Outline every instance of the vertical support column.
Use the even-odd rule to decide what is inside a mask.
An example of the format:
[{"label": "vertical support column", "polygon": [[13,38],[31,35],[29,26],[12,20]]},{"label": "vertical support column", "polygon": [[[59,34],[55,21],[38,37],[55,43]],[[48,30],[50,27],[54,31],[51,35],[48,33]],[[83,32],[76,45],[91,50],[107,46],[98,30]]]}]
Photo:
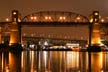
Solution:
[{"label": "vertical support column", "polygon": [[99,12],[98,11],[94,11],[93,14],[93,22],[92,26],[91,39],[91,45],[98,45],[99,46],[100,45],[100,41],[101,37],[100,30],[99,17]]},{"label": "vertical support column", "polygon": [[2,27],[0,27],[0,45],[2,42]]},{"label": "vertical support column", "polygon": [[21,36],[20,31],[20,25],[18,23],[18,18],[19,12],[17,10],[13,10],[12,13],[12,22],[11,27],[10,38],[10,42],[11,46],[13,44],[20,44],[21,38],[20,34]]}]

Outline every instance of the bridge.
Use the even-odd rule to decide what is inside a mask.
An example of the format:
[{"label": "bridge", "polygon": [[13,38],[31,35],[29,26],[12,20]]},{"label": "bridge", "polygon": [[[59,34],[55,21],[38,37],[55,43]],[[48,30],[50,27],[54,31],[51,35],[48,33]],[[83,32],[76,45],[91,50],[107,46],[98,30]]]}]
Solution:
[{"label": "bridge", "polygon": [[[107,26],[108,28],[108,23],[106,22],[101,22],[99,16],[94,14],[99,12],[97,11],[96,11],[93,13],[91,18],[92,22],[89,21],[91,20],[87,17],[80,14],[75,13],[71,12],[54,11],[43,11],[34,13],[27,15],[26,16],[22,18],[20,12],[16,10],[13,10],[12,13],[12,20],[9,22],[0,22],[0,32],[1,30],[0,43],[1,43],[6,39],[4,38],[8,39],[10,44],[19,43],[23,43],[28,38],[33,40],[35,38],[43,38],[50,39],[66,41],[70,42],[74,40],[78,41],[82,41],[83,40],[88,42],[90,40],[93,40],[90,38],[90,32],[91,26],[95,25],[97,26],[93,26],[98,28],[95,28],[91,27],[96,31],[91,32],[93,33],[93,38],[95,37],[95,39],[93,39],[94,41],[96,38],[97,37],[99,37],[99,41],[100,39],[104,39],[107,40],[108,31]],[[94,42],[97,43],[99,42]],[[97,33],[98,31],[98,35]],[[96,41],[98,41],[97,39]]]}]

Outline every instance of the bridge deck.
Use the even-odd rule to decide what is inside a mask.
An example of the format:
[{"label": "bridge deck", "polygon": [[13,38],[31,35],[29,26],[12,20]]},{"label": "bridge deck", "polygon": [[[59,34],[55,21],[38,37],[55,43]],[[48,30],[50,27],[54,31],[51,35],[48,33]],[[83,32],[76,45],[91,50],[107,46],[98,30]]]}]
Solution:
[{"label": "bridge deck", "polygon": [[[38,26],[36,27],[40,26],[44,27],[45,26],[66,26],[67,27],[79,25],[78,26],[88,25],[92,24],[89,22],[17,22],[22,26]],[[6,24],[11,24],[13,22],[0,22],[0,26],[2,26]],[[108,26],[108,22],[103,22],[105,23],[101,23],[102,26]]]}]

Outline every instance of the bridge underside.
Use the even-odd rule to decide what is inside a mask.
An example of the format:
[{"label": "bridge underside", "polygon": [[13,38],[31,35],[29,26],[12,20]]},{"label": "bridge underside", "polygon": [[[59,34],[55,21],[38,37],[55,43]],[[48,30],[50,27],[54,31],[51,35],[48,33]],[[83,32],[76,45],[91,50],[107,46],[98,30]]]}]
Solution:
[{"label": "bridge underside", "polygon": [[58,41],[58,44],[63,43],[71,42],[75,41],[79,42],[84,41],[86,41],[86,45],[89,38],[88,26],[83,26],[79,27],[81,26],[66,27],[26,27],[26,26],[22,28],[22,33],[21,31],[22,35],[23,38],[22,39],[23,42],[32,41],[34,42],[39,40],[40,39],[49,39],[53,41],[53,43],[57,43]]}]

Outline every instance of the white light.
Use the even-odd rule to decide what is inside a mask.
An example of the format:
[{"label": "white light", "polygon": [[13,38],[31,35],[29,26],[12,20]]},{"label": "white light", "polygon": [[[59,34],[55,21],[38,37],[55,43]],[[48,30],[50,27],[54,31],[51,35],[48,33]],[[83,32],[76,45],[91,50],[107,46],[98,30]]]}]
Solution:
[{"label": "white light", "polygon": [[62,20],[62,17],[58,18],[61,20]]},{"label": "white light", "polygon": [[101,22],[104,22],[106,20],[102,19],[101,18]]},{"label": "white light", "polygon": [[98,15],[97,11],[95,14],[96,15]]},{"label": "white light", "polygon": [[36,18],[38,17],[34,17],[34,20],[38,19]]},{"label": "white light", "polygon": [[93,21],[93,19],[90,19],[91,24]]},{"label": "white light", "polygon": [[64,21],[66,18],[67,17],[63,17]]},{"label": "white light", "polygon": [[47,20],[51,20],[51,17],[49,16],[45,16],[46,21]]},{"label": "white light", "polygon": [[50,15],[49,18],[50,19],[51,19]]},{"label": "white light", "polygon": [[6,21],[9,21],[9,18],[6,18]]},{"label": "white light", "polygon": [[79,20],[82,18],[78,17],[75,19]]},{"label": "white light", "polygon": [[33,16],[31,16],[30,19],[33,20]]},{"label": "white light", "polygon": [[35,46],[36,45],[32,44],[28,46],[31,48],[34,48]]},{"label": "white light", "polygon": [[21,22],[20,18],[19,20],[18,18],[18,22]]},{"label": "white light", "polygon": [[67,18],[64,16],[60,16],[59,19],[61,20],[65,20]]},{"label": "white light", "polygon": [[48,43],[47,40],[46,42],[45,40],[44,45],[46,45],[47,47]]},{"label": "white light", "polygon": [[46,15],[45,17],[46,21],[48,18]]},{"label": "white light", "polygon": [[16,12],[13,12],[14,15],[16,15]]}]

